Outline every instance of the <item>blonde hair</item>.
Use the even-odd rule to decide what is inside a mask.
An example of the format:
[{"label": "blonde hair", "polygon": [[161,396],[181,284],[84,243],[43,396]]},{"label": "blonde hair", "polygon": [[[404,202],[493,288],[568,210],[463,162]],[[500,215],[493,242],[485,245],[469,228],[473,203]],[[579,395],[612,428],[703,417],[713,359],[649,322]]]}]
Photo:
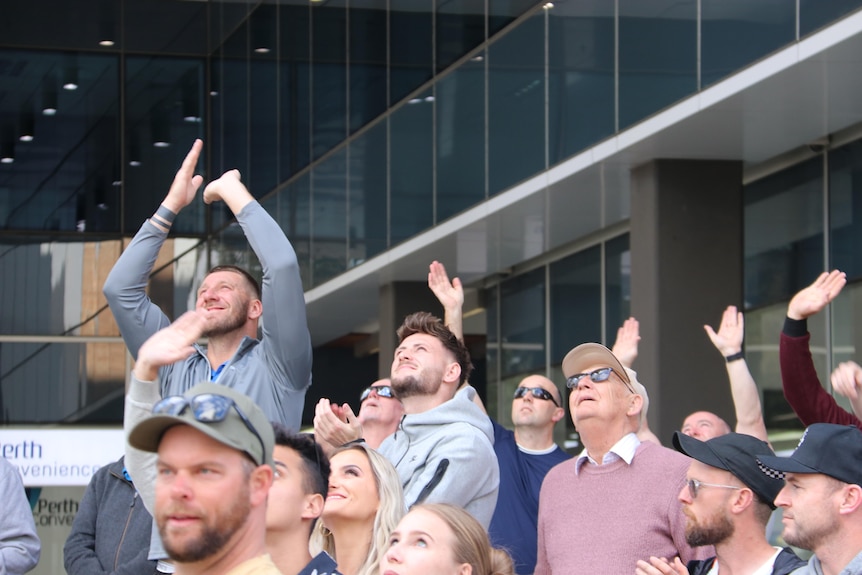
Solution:
[{"label": "blonde hair", "polygon": [[515,575],[513,561],[506,551],[492,546],[485,528],[467,511],[449,504],[435,503],[414,505],[410,511],[419,509],[431,512],[445,522],[454,534],[454,545],[452,552],[456,564],[468,563],[472,567],[472,575]]},{"label": "blonde hair", "polygon": [[[371,543],[366,560],[355,575],[377,575],[380,561],[388,547],[390,534],[406,512],[403,490],[396,470],[390,462],[365,443],[356,443],[338,448],[331,453],[330,460],[339,453],[351,450],[362,451],[368,459],[377,488],[379,503],[378,509],[374,519]],[[313,556],[324,550],[338,561],[334,536],[319,519],[312,532],[309,543],[310,552]]]}]

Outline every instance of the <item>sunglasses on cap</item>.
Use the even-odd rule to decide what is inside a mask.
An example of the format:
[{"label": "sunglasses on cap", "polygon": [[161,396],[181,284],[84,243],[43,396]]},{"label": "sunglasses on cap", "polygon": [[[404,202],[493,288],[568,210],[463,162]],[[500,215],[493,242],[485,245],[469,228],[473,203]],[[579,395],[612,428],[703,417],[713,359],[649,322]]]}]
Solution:
[{"label": "sunglasses on cap", "polygon": [[153,406],[152,415],[162,415],[181,416],[189,407],[196,421],[204,423],[217,423],[225,420],[230,409],[234,409],[244,424],[260,443],[261,447],[261,456],[265,459],[267,455],[263,440],[258,431],[232,398],[210,393],[204,393],[189,398],[179,395],[165,397]]},{"label": "sunglasses on cap", "polygon": [[633,394],[635,390],[626,382],[625,378],[620,375],[612,367],[606,367],[604,368],[600,368],[588,373],[581,373],[572,375],[566,379],[566,384],[569,389],[576,389],[580,380],[588,376],[592,382],[597,383],[607,381],[612,373],[616,373],[620,379]]},{"label": "sunglasses on cap", "polygon": [[392,386],[382,385],[380,386],[371,386],[367,388],[361,393],[360,398],[360,403],[364,402],[370,395],[373,390],[379,397],[390,398],[394,398],[394,394],[391,387]]},{"label": "sunglasses on cap", "polygon": [[555,406],[559,407],[559,404],[551,393],[544,389],[539,387],[521,387],[516,388],[513,397],[516,399],[525,397],[529,393],[533,398],[551,401]]}]

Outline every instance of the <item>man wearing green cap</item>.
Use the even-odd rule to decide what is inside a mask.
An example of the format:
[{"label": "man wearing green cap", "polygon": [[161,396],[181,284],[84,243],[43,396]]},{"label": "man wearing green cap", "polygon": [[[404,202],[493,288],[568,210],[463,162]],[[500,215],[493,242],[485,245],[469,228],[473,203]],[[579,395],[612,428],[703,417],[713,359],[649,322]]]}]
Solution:
[{"label": "man wearing green cap", "polygon": [[267,496],[273,480],[273,430],[263,412],[247,397],[229,388],[211,383],[203,383],[194,387],[181,396],[168,396],[154,406],[152,415],[138,423],[128,435],[129,444],[139,450],[157,453],[157,475],[155,487],[155,518],[162,540],[180,575],[200,574],[231,575],[274,575],[280,573],[266,553],[265,542]]}]

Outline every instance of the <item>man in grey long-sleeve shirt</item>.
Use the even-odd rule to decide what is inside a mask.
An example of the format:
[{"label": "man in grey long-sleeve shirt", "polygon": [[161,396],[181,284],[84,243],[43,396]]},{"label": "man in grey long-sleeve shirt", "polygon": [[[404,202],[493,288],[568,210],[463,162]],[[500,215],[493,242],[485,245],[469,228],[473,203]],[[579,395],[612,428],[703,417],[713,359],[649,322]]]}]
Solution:
[{"label": "man in grey long-sleeve shirt", "polygon": [[[279,226],[254,199],[239,179],[239,172],[232,170],[208,185],[203,194],[204,202],[224,201],[234,214],[263,268],[262,293],[254,279],[241,269],[231,266],[216,267],[205,277],[197,293],[196,309],[207,314],[207,347],[196,346],[196,352],[186,359],[160,368],[161,396],[178,395],[202,381],[211,381],[233,388],[249,397],[262,408],[268,418],[295,430],[299,429],[306,390],[310,384],[312,354],[298,263],[295,252]],[[197,140],[180,168],[168,193],[158,210],[141,228],[109,274],[103,290],[130,353],[135,357],[141,345],[154,333],[170,324],[170,319],[145,295],[149,276],[176,214],[192,202],[203,179],[193,174],[203,143]],[[257,339],[258,323],[262,317],[262,337]]]},{"label": "man in grey long-sleeve shirt", "polygon": [[22,575],[35,567],[39,559],[41,546],[35,528],[32,512],[26,496],[21,478],[16,468],[3,457],[0,457],[0,506],[0,573],[11,575]]}]

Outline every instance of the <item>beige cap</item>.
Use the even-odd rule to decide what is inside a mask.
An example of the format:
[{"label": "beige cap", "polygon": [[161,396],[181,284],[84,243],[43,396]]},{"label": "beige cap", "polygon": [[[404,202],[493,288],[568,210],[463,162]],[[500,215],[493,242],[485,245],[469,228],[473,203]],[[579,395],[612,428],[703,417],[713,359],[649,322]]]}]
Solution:
[{"label": "beige cap", "polygon": [[631,381],[628,373],[624,367],[608,348],[598,343],[585,343],[576,347],[569,352],[563,360],[562,365],[564,376],[568,378],[575,374],[582,373],[589,368],[598,365],[611,367],[624,382],[631,387]]}]

